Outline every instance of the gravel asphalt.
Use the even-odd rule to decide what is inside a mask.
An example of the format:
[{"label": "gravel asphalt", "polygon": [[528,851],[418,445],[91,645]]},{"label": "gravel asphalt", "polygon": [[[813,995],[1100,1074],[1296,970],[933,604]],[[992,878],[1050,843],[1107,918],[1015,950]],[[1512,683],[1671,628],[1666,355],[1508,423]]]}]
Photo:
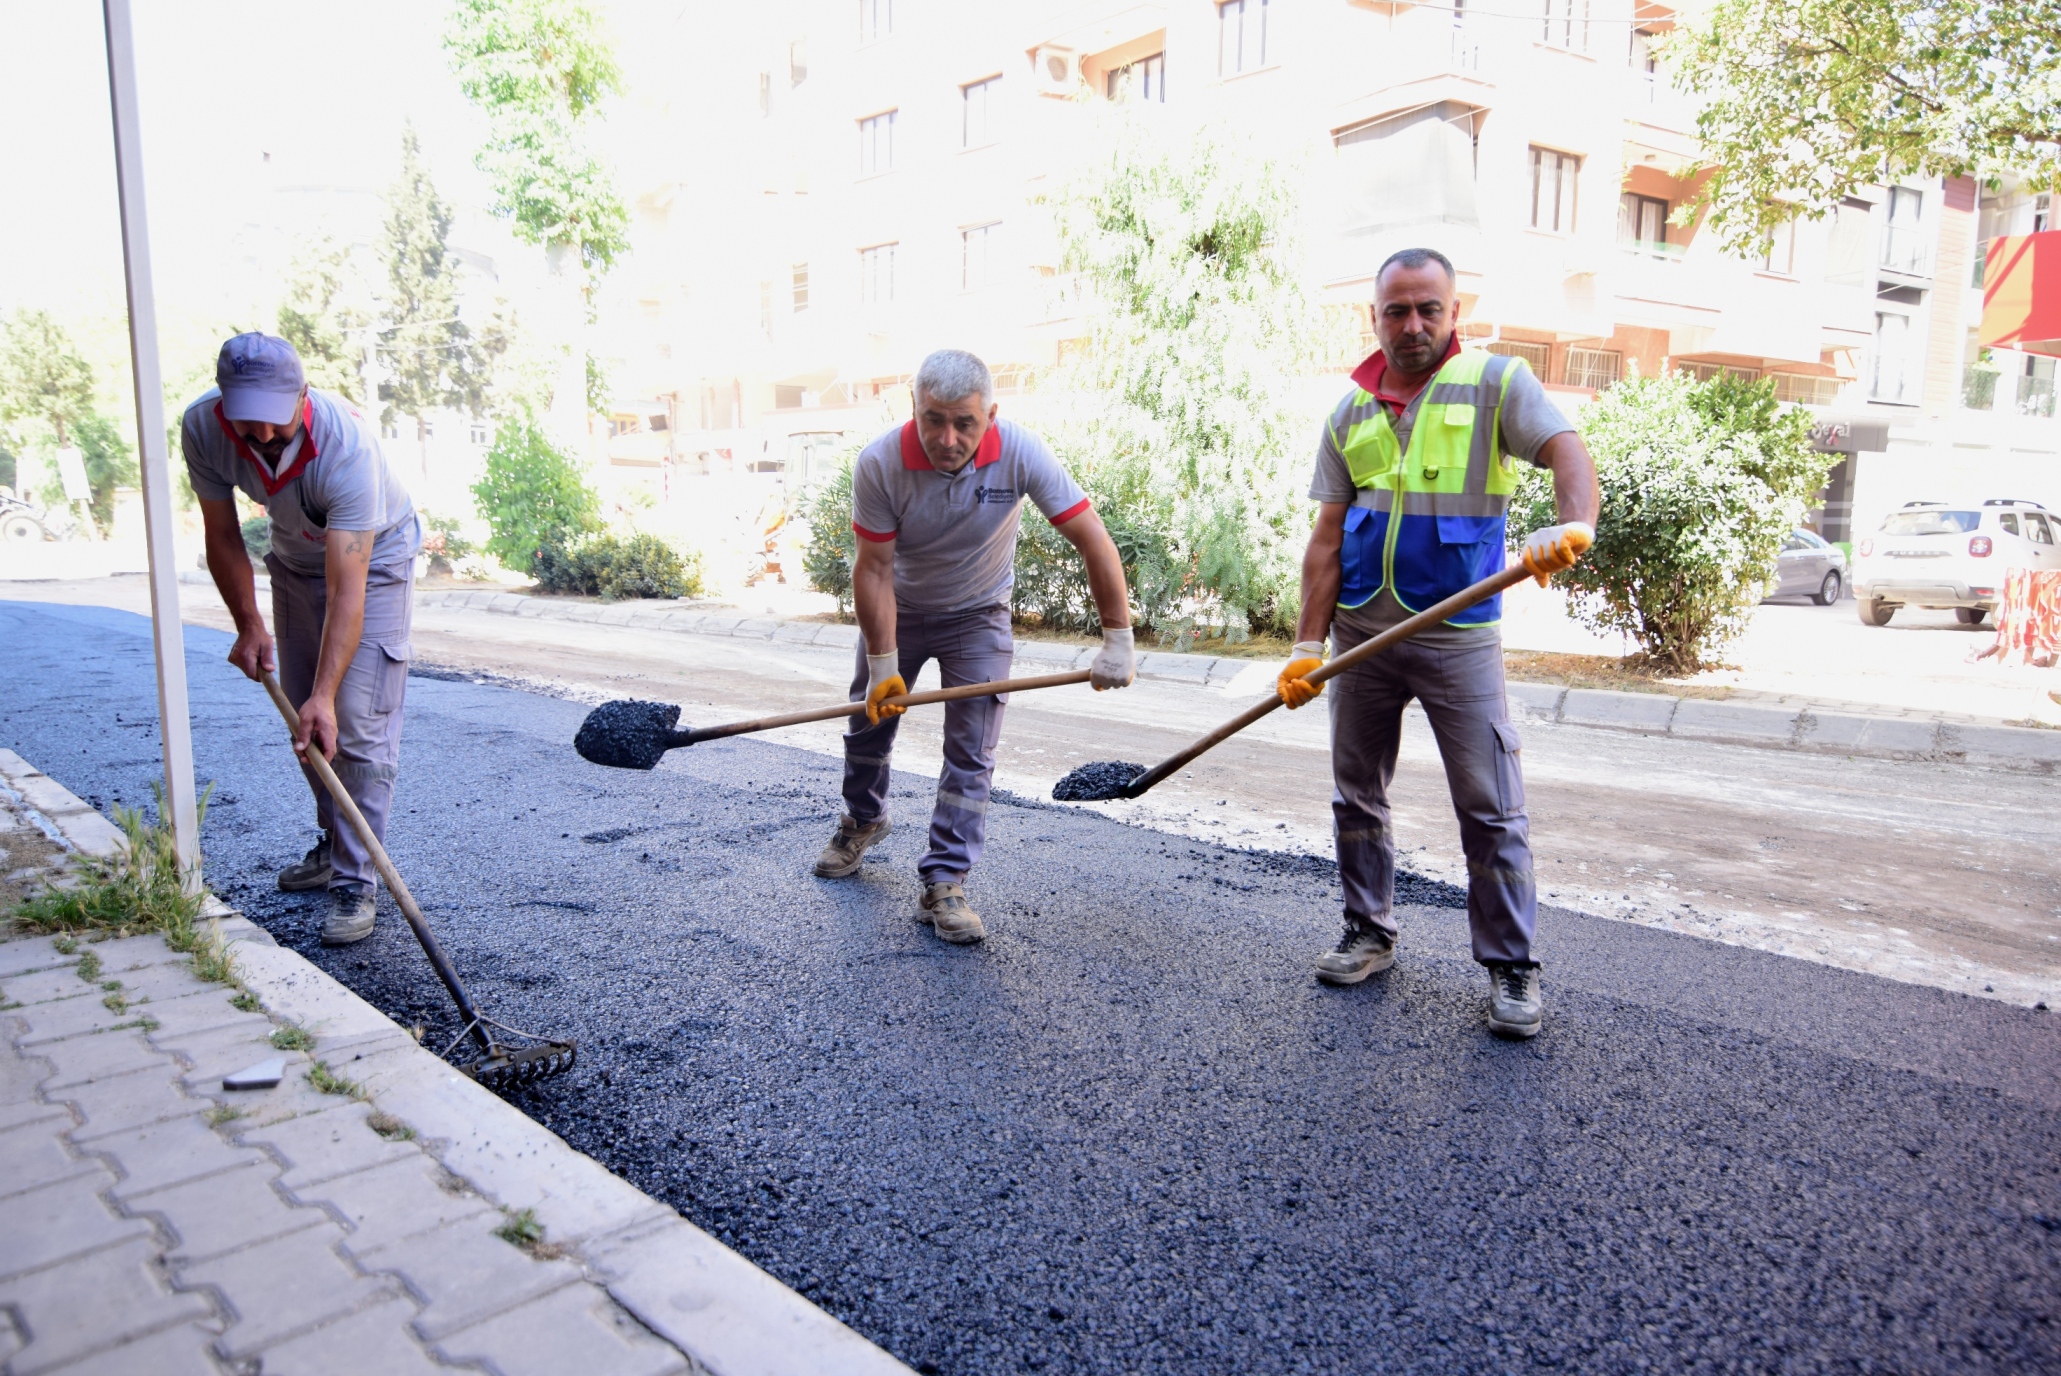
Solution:
[{"label": "gravel asphalt", "polygon": [[[477,996],[500,1019],[581,1040],[580,1069],[518,1099],[527,1111],[924,1372],[2029,1371],[2061,1367],[2061,1018],[1567,912],[1542,915],[1547,1030],[1530,1044],[1491,1039],[1455,891],[1409,880],[1396,969],[1351,990],[1317,985],[1308,960],[1336,936],[1337,892],[1328,862],[1211,847],[1029,799],[999,799],[969,895],[991,932],[980,947],[947,948],[911,919],[930,780],[896,777],[896,836],[852,879],[821,882],[808,871],[838,812],[834,760],[748,737],[673,751],[650,775],[600,769],[570,750],[584,706],[477,681],[414,677],[391,849]],[[316,945],[322,897],[276,893],[270,875],[311,843],[311,806],[265,695],[222,663],[226,635],[187,628],[200,777],[218,784],[205,829],[209,879],[231,902],[401,1021],[454,1032],[449,1008],[396,912],[366,944],[331,952]],[[0,740],[98,806],[146,802],[159,764],[147,623],[99,608],[0,601]]]}]

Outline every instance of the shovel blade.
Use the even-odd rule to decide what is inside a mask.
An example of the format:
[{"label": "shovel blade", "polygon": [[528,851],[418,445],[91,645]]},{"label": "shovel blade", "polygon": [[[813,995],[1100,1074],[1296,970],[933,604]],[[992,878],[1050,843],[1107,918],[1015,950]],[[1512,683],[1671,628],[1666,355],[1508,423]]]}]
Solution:
[{"label": "shovel blade", "polygon": [[677,705],[637,700],[618,700],[595,707],[584,719],[573,741],[576,750],[583,758],[602,766],[650,771],[656,767],[668,749],[680,742],[674,729],[681,711]]}]

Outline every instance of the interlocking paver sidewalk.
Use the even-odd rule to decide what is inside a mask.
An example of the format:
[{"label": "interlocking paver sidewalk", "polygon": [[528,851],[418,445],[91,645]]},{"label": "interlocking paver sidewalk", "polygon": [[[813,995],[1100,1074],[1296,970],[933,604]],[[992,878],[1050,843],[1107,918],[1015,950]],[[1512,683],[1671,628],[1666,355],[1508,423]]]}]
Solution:
[{"label": "interlocking paver sidewalk", "polygon": [[[9,1373],[406,1373],[461,1369],[515,1376],[655,1376],[683,1372],[906,1371],[898,1363],[429,1055],[404,1032],[242,918],[217,905],[216,924],[255,1000],[195,974],[192,961],[152,934],[90,944],[0,933],[0,1372]],[[0,750],[0,811],[14,827],[80,835],[91,849],[111,845],[112,829],[88,809],[60,829],[27,798],[58,802],[70,796]],[[228,1092],[221,1077],[271,1057],[285,1060],[286,1076],[271,1090]],[[513,1206],[534,1207],[548,1244],[524,1249],[497,1234]],[[289,1019],[314,1033],[312,1050],[280,1051],[271,1039]],[[325,1094],[308,1077],[319,1060],[360,1090]]]}]

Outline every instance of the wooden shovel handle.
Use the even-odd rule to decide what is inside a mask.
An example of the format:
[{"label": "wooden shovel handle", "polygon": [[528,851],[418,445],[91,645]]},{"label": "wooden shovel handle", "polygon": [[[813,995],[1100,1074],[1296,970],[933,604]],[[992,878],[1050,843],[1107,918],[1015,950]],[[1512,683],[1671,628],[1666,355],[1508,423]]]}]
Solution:
[{"label": "wooden shovel handle", "polygon": [[[1533,576],[1520,564],[1515,564],[1464,589],[1330,660],[1304,677],[1312,684],[1321,684],[1393,646]],[[1125,791],[1126,798],[1137,797],[1212,748],[1284,705],[1276,692],[1139,776]]]},{"label": "wooden shovel handle", "polygon": [[[887,705],[916,706],[1089,682],[1089,671],[1082,671],[988,682],[894,696],[884,700]],[[675,744],[684,745],[788,726],[863,714],[865,704],[847,701],[837,705],[728,724],[693,729],[678,734]]]}]

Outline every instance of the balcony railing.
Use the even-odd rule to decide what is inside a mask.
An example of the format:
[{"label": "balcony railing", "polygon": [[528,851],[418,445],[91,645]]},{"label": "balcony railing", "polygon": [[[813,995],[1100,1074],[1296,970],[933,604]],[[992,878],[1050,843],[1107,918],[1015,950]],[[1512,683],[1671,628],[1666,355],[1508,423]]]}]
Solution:
[{"label": "balcony railing", "polygon": [[1682,261],[1688,247],[1682,244],[1645,240],[1619,239],[1618,244],[1620,251],[1627,255],[1676,262]]},{"label": "balcony railing", "polygon": [[1910,276],[1929,277],[1932,271],[1931,246],[1928,238],[1917,228],[1908,226],[1888,226],[1883,230],[1878,261],[1880,267]]},{"label": "balcony railing", "polygon": [[2050,377],[2023,376],[2018,379],[2017,396],[2017,409],[2022,416],[2049,418],[2055,416],[2055,380]]},{"label": "balcony railing", "polygon": [[2000,374],[1996,369],[1968,366],[1963,369],[1962,390],[1962,404],[1965,409],[1980,411],[1992,411],[1995,406]]}]

